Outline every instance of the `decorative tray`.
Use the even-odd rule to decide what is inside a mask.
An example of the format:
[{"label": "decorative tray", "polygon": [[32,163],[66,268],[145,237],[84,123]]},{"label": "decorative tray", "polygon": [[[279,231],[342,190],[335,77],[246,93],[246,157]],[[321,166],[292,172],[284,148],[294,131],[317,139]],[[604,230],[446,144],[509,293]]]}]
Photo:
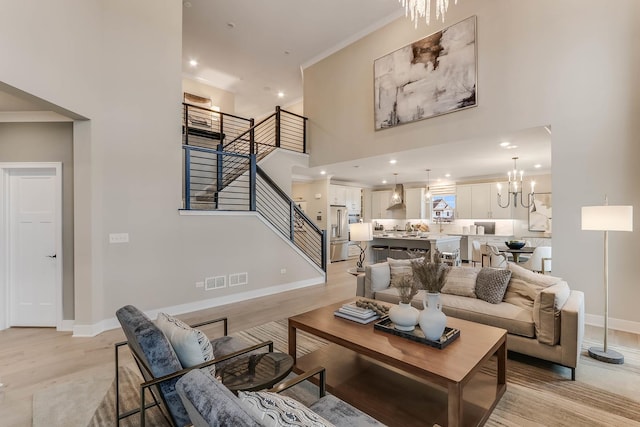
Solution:
[{"label": "decorative tray", "polygon": [[387,317],[386,317],[374,323],[374,328],[381,331],[406,338],[410,340],[422,343],[435,348],[442,349],[444,348],[457,339],[460,335],[460,330],[454,328],[446,327],[440,340],[434,341],[426,338],[419,326],[416,326],[413,331],[402,331],[395,329],[393,322]]}]

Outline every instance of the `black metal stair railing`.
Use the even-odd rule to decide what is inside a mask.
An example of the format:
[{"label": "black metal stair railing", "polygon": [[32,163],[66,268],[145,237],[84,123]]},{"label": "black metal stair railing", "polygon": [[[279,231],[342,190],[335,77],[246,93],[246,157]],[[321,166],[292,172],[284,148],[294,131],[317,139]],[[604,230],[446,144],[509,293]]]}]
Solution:
[{"label": "black metal stair railing", "polygon": [[[183,145],[183,152],[185,169],[184,184],[184,210],[205,210],[256,211],[321,269],[326,272],[327,259],[326,254],[326,232],[318,228],[283,190],[261,169],[257,165],[256,155],[224,152],[208,148],[187,145]],[[234,176],[227,183],[226,178]]]},{"label": "black metal stair railing", "polygon": [[326,272],[326,252],[325,248],[326,232],[318,228],[283,190],[279,188],[261,168],[256,166],[256,210],[318,266]]}]

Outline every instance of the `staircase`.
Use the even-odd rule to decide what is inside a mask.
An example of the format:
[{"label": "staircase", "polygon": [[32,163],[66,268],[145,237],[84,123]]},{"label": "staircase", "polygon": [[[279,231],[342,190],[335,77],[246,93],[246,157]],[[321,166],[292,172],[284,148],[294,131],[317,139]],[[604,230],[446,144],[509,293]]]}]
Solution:
[{"label": "staircase", "polygon": [[292,199],[276,185],[258,165],[259,161],[278,148],[302,153],[306,152],[306,118],[276,107],[276,111],[256,124],[253,119],[247,119],[183,103],[183,159],[184,163],[183,196],[185,210],[232,211],[256,211],[301,251],[315,264],[326,271],[325,231],[321,230],[300,210]]}]

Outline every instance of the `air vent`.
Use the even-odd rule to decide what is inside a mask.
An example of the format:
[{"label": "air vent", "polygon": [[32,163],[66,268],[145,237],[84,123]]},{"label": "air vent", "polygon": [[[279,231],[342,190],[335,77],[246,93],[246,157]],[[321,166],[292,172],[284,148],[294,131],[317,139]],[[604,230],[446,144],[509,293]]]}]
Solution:
[{"label": "air vent", "polygon": [[248,283],[248,274],[249,273],[245,272],[244,273],[240,273],[230,274],[229,277],[229,285],[230,287],[235,286],[244,285]]},{"label": "air vent", "polygon": [[205,282],[204,286],[205,290],[210,290],[224,288],[226,287],[226,276],[214,276],[216,277],[211,277],[205,278]]}]

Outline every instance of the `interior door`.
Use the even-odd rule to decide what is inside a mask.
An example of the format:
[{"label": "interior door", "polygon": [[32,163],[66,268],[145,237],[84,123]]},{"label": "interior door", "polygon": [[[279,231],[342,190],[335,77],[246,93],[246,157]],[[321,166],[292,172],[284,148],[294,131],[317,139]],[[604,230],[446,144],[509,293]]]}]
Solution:
[{"label": "interior door", "polygon": [[56,326],[59,304],[58,285],[61,255],[56,252],[59,221],[57,209],[59,195],[56,177],[56,171],[53,167],[43,169],[14,169],[9,172],[9,256],[8,264],[9,292],[9,326]]}]

